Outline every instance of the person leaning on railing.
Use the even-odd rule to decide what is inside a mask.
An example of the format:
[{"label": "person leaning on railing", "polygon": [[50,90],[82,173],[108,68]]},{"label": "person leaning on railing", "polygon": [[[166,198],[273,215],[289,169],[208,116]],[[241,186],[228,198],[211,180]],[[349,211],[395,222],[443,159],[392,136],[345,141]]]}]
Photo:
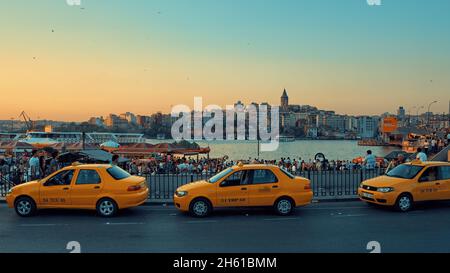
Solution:
[{"label": "person leaning on railing", "polygon": [[376,165],[376,157],[373,155],[371,150],[369,150],[368,149],[367,154],[363,161],[363,166],[364,164],[365,169],[369,169],[370,170],[375,169]]},{"label": "person leaning on railing", "polygon": [[34,180],[39,179],[40,175],[40,166],[39,155],[37,151],[35,150],[33,150],[32,155],[32,157],[30,158],[28,163],[29,167],[28,175],[30,179],[30,180]]}]

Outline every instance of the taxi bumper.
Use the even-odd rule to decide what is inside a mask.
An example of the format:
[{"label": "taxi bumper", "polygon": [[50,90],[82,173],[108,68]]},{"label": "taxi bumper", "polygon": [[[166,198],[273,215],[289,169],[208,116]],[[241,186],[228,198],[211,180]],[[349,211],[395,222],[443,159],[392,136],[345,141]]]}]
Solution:
[{"label": "taxi bumper", "polygon": [[358,197],[359,197],[361,201],[387,206],[391,206],[395,205],[397,194],[394,192],[384,193],[375,191],[371,191],[359,188],[358,191]]},{"label": "taxi bumper", "polygon": [[191,200],[191,199],[187,197],[189,196],[179,197],[175,194],[174,193],[173,200],[174,204],[177,209],[181,211],[185,212],[189,211],[189,207]]},{"label": "taxi bumper", "polygon": [[15,196],[11,194],[7,194],[9,195],[6,195],[6,202],[9,208],[13,208],[14,206],[14,204]]},{"label": "taxi bumper", "polygon": [[134,207],[141,205],[147,201],[149,197],[149,192],[151,191],[147,188],[143,191],[141,191],[137,193],[129,194],[121,196],[117,199],[118,205],[120,209]]},{"label": "taxi bumper", "polygon": [[309,204],[311,204],[313,197],[313,191],[306,191],[308,192],[303,192],[298,194],[294,196],[295,205],[298,207],[305,206]]}]

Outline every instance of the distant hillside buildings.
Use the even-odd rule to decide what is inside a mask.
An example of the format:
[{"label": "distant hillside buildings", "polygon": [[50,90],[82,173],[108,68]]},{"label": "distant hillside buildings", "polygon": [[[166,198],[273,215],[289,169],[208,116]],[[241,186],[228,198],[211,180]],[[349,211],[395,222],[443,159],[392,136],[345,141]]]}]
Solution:
[{"label": "distant hillside buildings", "polygon": [[[322,110],[310,105],[304,105],[290,104],[288,92],[284,89],[280,98],[279,118],[280,122],[280,131],[282,135],[293,136],[300,138],[324,138],[353,139],[357,138],[366,139],[380,137],[384,133],[380,129],[387,118],[395,118],[396,127],[426,127],[433,130],[445,129],[449,127],[450,114],[418,113],[412,113],[401,105],[395,114],[386,113],[378,116],[358,116],[337,114],[333,111]],[[169,137],[172,125],[177,119],[168,114],[158,112],[151,115],[137,115],[130,112],[119,114],[110,114],[105,117],[92,117],[86,122],[79,123],[71,122],[62,122],[43,120],[35,121],[36,126],[43,129],[46,125],[50,125],[57,130],[68,131],[74,131],[85,130],[107,132],[122,132],[143,133],[149,137],[164,136]],[[0,120],[0,132],[17,132],[26,130],[25,123],[17,120]],[[264,104],[270,112],[271,107],[267,102],[259,103],[253,102],[249,105],[255,106],[257,110]],[[235,108],[239,106],[246,107],[243,102],[239,101],[234,104]],[[203,125],[210,119],[204,117]],[[248,126],[248,111],[245,118]]]}]

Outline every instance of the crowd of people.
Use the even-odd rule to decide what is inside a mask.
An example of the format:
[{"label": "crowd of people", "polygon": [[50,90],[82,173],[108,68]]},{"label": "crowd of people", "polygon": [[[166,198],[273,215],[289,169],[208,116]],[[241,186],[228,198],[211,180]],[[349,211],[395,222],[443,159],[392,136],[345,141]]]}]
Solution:
[{"label": "crowd of people", "polygon": [[292,158],[288,157],[277,160],[251,159],[241,160],[230,160],[225,157],[217,159],[210,159],[204,158],[196,159],[185,157],[175,157],[167,156],[160,160],[142,161],[144,160],[132,160],[123,167],[132,174],[136,175],[153,174],[205,174],[216,173],[236,164],[240,161],[246,164],[266,164],[275,165],[285,169],[294,174],[309,171],[317,171],[334,170],[338,171],[347,170],[384,168],[390,163],[377,161],[372,164],[369,157],[369,161],[359,163],[352,160],[312,160],[314,159],[305,160],[301,158]]},{"label": "crowd of people", "polygon": [[17,154],[15,156],[11,155],[6,155],[0,159],[0,176],[16,184],[20,183],[22,181],[29,181],[43,178],[56,171],[63,166],[57,161],[58,151],[47,152],[42,150],[33,150],[31,154],[27,153]]},{"label": "crowd of people", "polygon": [[430,136],[425,138],[421,144],[421,145],[420,149],[426,154],[436,154],[449,144],[450,140],[450,133],[445,137],[438,137],[435,133]]}]

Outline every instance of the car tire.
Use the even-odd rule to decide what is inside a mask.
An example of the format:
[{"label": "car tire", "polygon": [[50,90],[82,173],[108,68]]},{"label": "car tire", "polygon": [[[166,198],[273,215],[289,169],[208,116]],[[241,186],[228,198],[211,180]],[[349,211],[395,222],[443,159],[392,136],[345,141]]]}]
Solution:
[{"label": "car tire", "polygon": [[212,206],[210,202],[207,199],[203,198],[197,198],[199,199],[194,199],[190,204],[189,211],[191,215],[198,218],[202,218],[206,217],[210,215],[212,211]]},{"label": "car tire", "polygon": [[411,210],[412,210],[414,202],[412,197],[410,194],[404,193],[405,194],[401,194],[397,199],[395,205],[395,209],[398,211],[403,212],[407,212]]},{"label": "car tire", "polygon": [[23,197],[19,197],[15,202],[14,204],[15,210],[18,215],[22,217],[28,217],[32,216],[36,213],[36,209],[37,210],[35,201],[32,198],[24,196]]},{"label": "car tire", "polygon": [[101,198],[97,203],[96,210],[98,215],[102,217],[112,217],[116,215],[118,211],[118,207],[115,201],[109,198]]},{"label": "car tire", "polygon": [[276,201],[274,205],[274,209],[277,214],[281,216],[286,216],[292,214],[295,208],[295,207],[294,203],[292,199],[287,197],[281,197]]}]

